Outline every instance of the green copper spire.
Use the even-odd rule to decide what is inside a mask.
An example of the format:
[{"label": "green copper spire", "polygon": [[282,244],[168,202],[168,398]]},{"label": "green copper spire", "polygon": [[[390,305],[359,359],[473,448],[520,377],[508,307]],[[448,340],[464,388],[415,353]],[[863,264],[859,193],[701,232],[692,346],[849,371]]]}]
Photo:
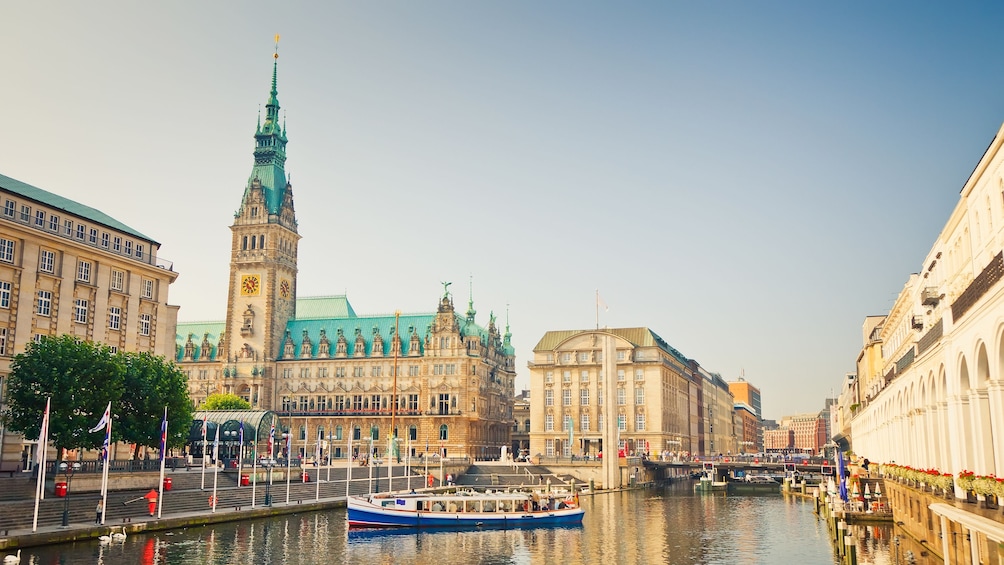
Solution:
[{"label": "green copper spire", "polygon": [[503,340],[503,344],[504,348],[508,351],[511,347],[511,337],[509,321],[509,306],[507,303],[506,308],[506,323],[504,336]]},{"label": "green copper spire", "polygon": [[471,274],[469,285],[469,301],[468,308],[466,313],[466,317],[467,323],[472,324],[474,323],[476,312],[473,305],[473,277]]},{"label": "green copper spire", "polygon": [[270,94],[266,106],[265,119],[262,124],[260,110],[255,135],[254,166],[248,182],[249,189],[255,179],[259,180],[265,195],[269,214],[278,214],[287,188],[287,179],[284,165],[286,158],[285,148],[287,141],[284,125],[280,126],[278,118],[280,106],[277,96],[277,78],[278,38],[277,34]]}]

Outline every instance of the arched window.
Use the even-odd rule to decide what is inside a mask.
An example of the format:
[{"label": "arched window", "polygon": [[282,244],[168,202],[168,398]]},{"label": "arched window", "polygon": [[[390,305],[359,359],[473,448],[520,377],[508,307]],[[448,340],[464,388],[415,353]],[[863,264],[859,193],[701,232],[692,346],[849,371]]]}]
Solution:
[{"label": "arched window", "polygon": [[352,439],[356,441],[362,440],[361,439],[361,429],[358,425],[353,427],[352,435]]},{"label": "arched window", "polygon": [[414,425],[410,425],[408,429],[408,437],[410,441],[417,441],[417,426]]},{"label": "arched window", "polygon": [[375,441],[379,440],[379,427],[377,426],[372,426],[370,430],[370,437],[371,437],[373,441]]},{"label": "arched window", "polygon": [[335,439],[338,440],[342,440],[343,438],[343,429],[340,425],[335,427]]},{"label": "arched window", "polygon": [[299,438],[301,441],[306,439],[306,426],[302,425],[300,426],[299,427]]},{"label": "arched window", "polygon": [[442,441],[447,441],[448,439],[448,425],[443,423],[440,427],[439,434],[439,439]]}]

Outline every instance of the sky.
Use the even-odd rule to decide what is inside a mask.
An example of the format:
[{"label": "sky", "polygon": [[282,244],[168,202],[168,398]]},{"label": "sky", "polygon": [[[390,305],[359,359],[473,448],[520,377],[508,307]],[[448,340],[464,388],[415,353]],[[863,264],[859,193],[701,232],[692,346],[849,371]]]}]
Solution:
[{"label": "sky", "polygon": [[489,311],[510,328],[517,358],[517,390],[528,388],[531,351],[546,331],[607,327],[648,327],[686,356],[731,382],[742,377],[761,389],[764,418],[818,411],[855,368],[865,316],[886,314],[911,273],[917,271],[959,199],[959,191],[1004,120],[1004,80],[998,52],[1003,5],[899,2],[780,2],[400,1],[366,2],[66,2],[57,11],[46,3],[6,2],[0,6],[6,51],[2,64],[0,173],[99,209],[161,243],[160,254],[181,274],[168,295],[182,322],[225,318],[231,223],[251,171],[255,124],[268,96],[278,32],[278,95],[288,133],[286,172],[292,183],[300,234],[298,296],[346,294],[358,314],[434,312],[447,280],[462,312],[472,288],[478,323],[487,326]]}]

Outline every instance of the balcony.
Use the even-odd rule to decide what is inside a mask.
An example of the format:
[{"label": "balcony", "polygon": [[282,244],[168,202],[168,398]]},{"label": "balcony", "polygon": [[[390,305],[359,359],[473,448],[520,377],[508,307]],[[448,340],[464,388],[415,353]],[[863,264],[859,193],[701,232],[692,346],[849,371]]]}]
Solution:
[{"label": "balcony", "polygon": [[936,306],[941,300],[942,296],[939,292],[937,287],[926,287],[922,290],[921,299],[921,303],[926,306]]}]

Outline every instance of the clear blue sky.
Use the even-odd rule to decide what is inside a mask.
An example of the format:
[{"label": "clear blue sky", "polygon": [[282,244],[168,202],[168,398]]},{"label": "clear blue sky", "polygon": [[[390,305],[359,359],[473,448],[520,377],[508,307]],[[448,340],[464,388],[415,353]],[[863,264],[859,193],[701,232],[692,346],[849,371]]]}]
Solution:
[{"label": "clear blue sky", "polygon": [[908,2],[389,2],[193,2],[7,3],[0,12],[4,25],[2,173],[100,209],[163,243],[161,253],[181,273],[169,296],[184,322],[224,318],[231,221],[251,169],[254,126],[270,84],[274,33],[280,33],[279,99],[288,120],[288,161],[301,233],[299,295],[347,294],[358,313],[432,312],[446,280],[464,309],[471,276],[479,323],[493,310],[504,325],[507,308],[517,354],[518,388],[528,387],[527,360],[544,331],[594,327],[596,288],[608,306],[599,323],[613,327],[649,326],[690,359],[732,381],[741,375],[762,389],[765,418],[818,410],[855,364],[864,316],[886,313],[911,272],[916,271],[957,201],[959,190],[1004,119],[1004,75],[1000,67],[1000,6]]}]

